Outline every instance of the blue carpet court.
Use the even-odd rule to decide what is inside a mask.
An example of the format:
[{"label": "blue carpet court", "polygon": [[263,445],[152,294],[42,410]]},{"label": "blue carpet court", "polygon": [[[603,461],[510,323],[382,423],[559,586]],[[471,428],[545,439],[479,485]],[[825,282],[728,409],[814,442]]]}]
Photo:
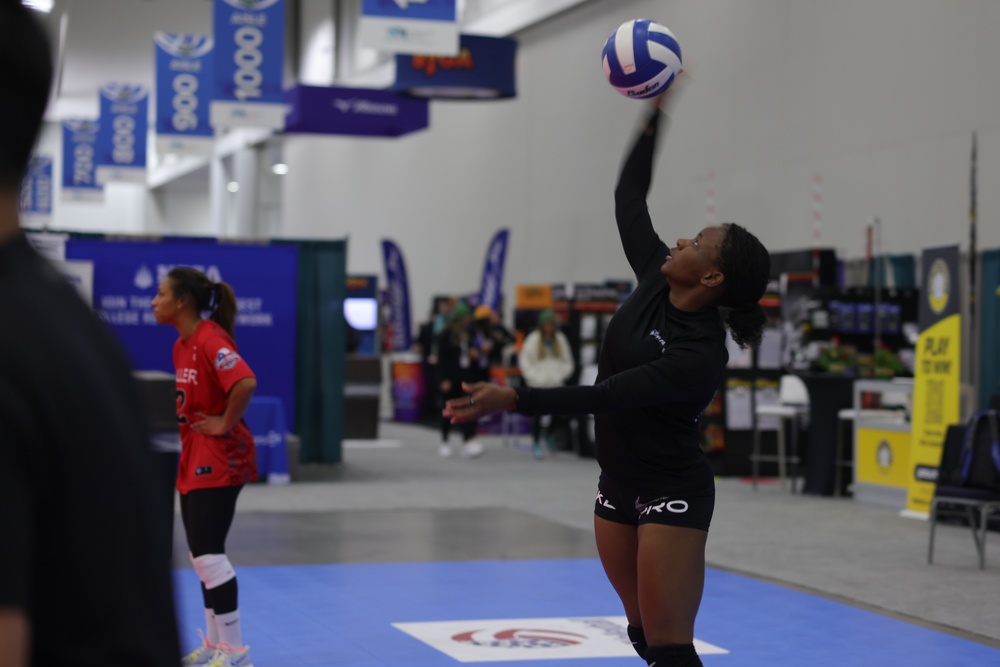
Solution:
[{"label": "blue carpet court", "polygon": [[[641,664],[624,637],[625,618],[597,559],[495,561],[238,567],[244,634],[257,667],[444,667],[465,664],[488,664],[494,667],[545,667],[563,665],[602,667],[636,667]],[[816,667],[840,665],[855,667],[980,667],[1000,664],[1000,650],[972,641],[823,598],[719,570],[709,569],[696,635],[704,664],[721,667]],[[196,629],[204,624],[200,590],[193,569],[176,569],[179,622],[185,651],[198,642]]]}]

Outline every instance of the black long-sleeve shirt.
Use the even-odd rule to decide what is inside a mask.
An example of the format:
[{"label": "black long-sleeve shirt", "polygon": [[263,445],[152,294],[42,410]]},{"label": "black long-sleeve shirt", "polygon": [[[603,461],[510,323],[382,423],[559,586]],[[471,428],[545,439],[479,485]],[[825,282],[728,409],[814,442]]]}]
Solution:
[{"label": "black long-sleeve shirt", "polygon": [[610,321],[602,348],[596,385],[547,389],[519,388],[517,411],[528,414],[595,413],[596,455],[604,473],[640,489],[659,490],[666,484],[683,489],[685,469],[706,462],[700,446],[699,416],[715,394],[728,359],[724,330],[716,307],[695,313],[685,312],[670,305],[669,286],[659,270],[669,250],[653,229],[646,202],[651,179],[653,158],[660,115],[656,112],[648,122],[625,161],[615,193],[616,218],[625,254],[636,276],[638,286]]}]

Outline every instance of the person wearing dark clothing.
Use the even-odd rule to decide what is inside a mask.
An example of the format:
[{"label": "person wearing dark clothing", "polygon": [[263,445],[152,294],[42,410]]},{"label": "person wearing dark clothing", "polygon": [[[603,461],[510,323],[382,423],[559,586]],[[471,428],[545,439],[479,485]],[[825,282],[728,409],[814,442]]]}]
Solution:
[{"label": "person wearing dark clothing", "polygon": [[[470,382],[482,382],[488,380],[488,366],[484,368],[482,364],[485,360],[481,355],[473,336],[471,321],[471,311],[466,303],[459,303],[453,308],[448,324],[437,338],[437,347],[436,384],[444,401],[463,395],[462,384]],[[460,425],[463,438],[461,453],[464,457],[473,458],[480,456],[484,451],[482,445],[475,439],[477,426],[475,420]],[[448,442],[451,426],[451,420],[442,417],[441,422],[442,443],[438,453],[443,457],[450,457],[454,451]]]},{"label": "person wearing dark clothing", "polygon": [[51,49],[43,31],[19,0],[0,0],[0,123],[0,499],[0,665],[7,667],[46,666],[177,667],[180,657],[170,569],[170,526],[163,521],[168,501],[159,491],[156,462],[138,389],[125,353],[108,329],[53,266],[34,251],[19,227],[18,191],[46,110],[52,75]]},{"label": "person wearing dark clothing", "polygon": [[487,305],[479,305],[474,312],[474,328],[481,342],[480,349],[486,352],[488,366],[502,366],[504,362],[504,353],[507,346],[514,343],[514,335],[501,323],[499,314]]},{"label": "person wearing dark clothing", "polygon": [[685,667],[702,665],[693,645],[695,620],[704,585],[704,554],[715,498],[713,471],[700,445],[699,417],[716,392],[727,362],[725,322],[741,347],[758,345],[766,319],[760,304],[770,273],[770,255],[757,238],[735,223],[708,227],[670,249],[654,232],[646,203],[664,96],[676,96],[675,87],[654,101],[654,109],[626,159],[615,192],[615,214],[625,254],[637,278],[637,288],[610,321],[601,353],[596,384],[545,389],[527,387],[515,389],[486,384],[465,385],[467,396],[450,400],[443,413],[458,422],[509,409],[526,414],[594,413],[597,455],[601,470],[595,506],[595,531],[599,554],[606,573],[624,605],[634,649],[652,666]]}]

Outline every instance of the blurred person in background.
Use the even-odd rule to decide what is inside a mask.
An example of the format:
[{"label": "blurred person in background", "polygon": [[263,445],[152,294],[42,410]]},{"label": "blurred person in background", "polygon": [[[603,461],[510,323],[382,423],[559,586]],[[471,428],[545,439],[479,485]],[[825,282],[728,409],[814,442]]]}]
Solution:
[{"label": "blurred person in background", "polygon": [[[452,310],[449,323],[437,338],[438,361],[436,368],[436,384],[443,401],[463,395],[461,386],[463,382],[478,382],[488,380],[488,366],[482,367],[483,356],[474,339],[472,325],[472,312],[466,303],[458,302]],[[484,454],[483,446],[476,440],[477,424],[475,420],[459,426],[463,440],[461,455],[467,458],[474,458]],[[451,419],[440,418],[442,443],[439,449],[440,456],[447,458],[453,455],[453,450],[448,441],[451,429]]]},{"label": "blurred person in background", "polygon": [[[563,386],[574,370],[574,364],[568,338],[559,330],[556,314],[552,309],[542,310],[538,317],[537,327],[525,338],[518,359],[518,364],[525,382],[529,387],[546,388]],[[543,439],[550,450],[554,449],[550,429],[552,422],[552,415],[535,415],[532,428],[533,446],[533,453],[536,459],[544,458],[545,448],[542,443]]]}]

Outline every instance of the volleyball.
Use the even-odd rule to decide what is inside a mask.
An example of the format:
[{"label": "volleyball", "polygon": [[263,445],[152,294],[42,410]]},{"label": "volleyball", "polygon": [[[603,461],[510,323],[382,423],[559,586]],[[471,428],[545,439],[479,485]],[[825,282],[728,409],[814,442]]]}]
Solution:
[{"label": "volleyball", "polygon": [[611,34],[604,47],[602,57],[605,76],[614,89],[626,97],[640,99],[653,97],[662,93],[670,86],[681,69],[681,50],[673,34],[664,26],[646,19],[638,19],[625,22]]}]

